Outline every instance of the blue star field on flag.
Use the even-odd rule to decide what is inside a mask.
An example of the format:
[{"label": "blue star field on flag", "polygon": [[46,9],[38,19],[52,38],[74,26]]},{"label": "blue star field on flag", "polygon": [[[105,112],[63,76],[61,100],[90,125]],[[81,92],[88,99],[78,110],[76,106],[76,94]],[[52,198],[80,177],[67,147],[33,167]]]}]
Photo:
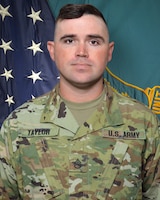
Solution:
[{"label": "blue star field on flag", "polygon": [[47,40],[53,40],[54,32],[54,19],[46,0],[0,0],[0,126],[6,117],[17,107],[23,103],[28,100],[39,96],[49,91],[57,84],[59,76],[58,71],[56,67],[54,62],[50,59],[49,53],[47,49]]}]

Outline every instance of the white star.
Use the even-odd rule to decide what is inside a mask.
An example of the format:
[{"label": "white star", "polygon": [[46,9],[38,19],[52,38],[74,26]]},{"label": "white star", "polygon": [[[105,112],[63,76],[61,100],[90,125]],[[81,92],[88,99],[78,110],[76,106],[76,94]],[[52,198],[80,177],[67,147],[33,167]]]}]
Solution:
[{"label": "white star", "polygon": [[7,16],[13,17],[12,16],[8,11],[8,10],[10,6],[5,7],[5,9],[0,3],[0,14],[2,17],[2,21],[4,21],[4,18]]},{"label": "white star", "polygon": [[6,42],[2,39],[1,38],[2,44],[1,43],[0,48],[3,48],[5,55],[7,50],[12,50],[13,52],[13,50],[10,46],[10,45],[12,41]]},{"label": "white star", "polygon": [[10,105],[15,103],[13,100],[13,96],[9,96],[7,93],[7,99],[4,101],[7,102],[9,106],[10,106]]},{"label": "white star", "polygon": [[11,73],[12,73],[12,70],[7,71],[5,67],[4,70],[5,71],[2,75],[1,73],[1,76],[5,76],[6,77],[6,81],[8,81],[9,78],[14,78]]},{"label": "white star", "polygon": [[35,84],[36,80],[42,80],[39,75],[41,74],[41,72],[35,73],[32,69],[32,75],[31,75],[27,77],[33,79],[33,84],[34,82]]},{"label": "white star", "polygon": [[35,96],[33,95],[30,96],[32,97],[30,98],[35,99]]},{"label": "white star", "polygon": [[32,14],[28,15],[27,16],[31,18],[32,18],[34,24],[35,24],[37,20],[42,21],[44,21],[40,18],[39,14],[40,16],[41,10],[36,12],[35,12],[33,8],[31,6],[31,10]]},{"label": "white star", "polygon": [[36,51],[43,52],[40,48],[41,43],[37,43],[37,45],[32,39],[32,46],[28,47],[27,49],[33,50],[33,55],[34,55],[38,52]]}]

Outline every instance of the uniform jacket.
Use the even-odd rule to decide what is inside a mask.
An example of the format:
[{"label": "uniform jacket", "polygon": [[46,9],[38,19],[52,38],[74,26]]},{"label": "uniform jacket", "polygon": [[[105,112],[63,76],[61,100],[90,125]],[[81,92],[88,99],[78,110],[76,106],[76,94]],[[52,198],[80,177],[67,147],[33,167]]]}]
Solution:
[{"label": "uniform jacket", "polygon": [[38,98],[25,103],[10,114],[3,124],[0,137],[0,172],[1,176],[0,181],[0,199],[25,200],[91,200],[150,200],[160,200],[160,168],[159,164],[160,152],[160,134],[158,130],[158,121],[155,115],[146,107],[135,100],[125,97],[114,91],[109,86],[105,86],[106,95],[103,101],[90,117],[80,127],[72,114],[58,94],[58,84],[54,90]]}]

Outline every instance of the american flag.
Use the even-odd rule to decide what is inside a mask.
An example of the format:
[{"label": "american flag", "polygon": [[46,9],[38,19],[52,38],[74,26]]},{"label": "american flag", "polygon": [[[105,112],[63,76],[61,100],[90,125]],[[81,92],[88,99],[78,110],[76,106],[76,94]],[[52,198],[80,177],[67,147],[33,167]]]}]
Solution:
[{"label": "american flag", "polygon": [[0,0],[0,126],[9,113],[17,107],[26,101],[41,95],[47,92],[53,88],[57,84],[59,75],[57,69],[50,57],[46,45],[48,40],[53,40],[54,28],[54,18],[52,14],[48,5],[47,1],[43,0]]}]

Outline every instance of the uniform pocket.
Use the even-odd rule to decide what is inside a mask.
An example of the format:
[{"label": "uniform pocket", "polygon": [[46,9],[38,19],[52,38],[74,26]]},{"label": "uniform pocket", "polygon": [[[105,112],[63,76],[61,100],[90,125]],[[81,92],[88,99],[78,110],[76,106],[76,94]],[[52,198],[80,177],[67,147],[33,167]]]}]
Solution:
[{"label": "uniform pocket", "polygon": [[62,176],[59,175],[59,170],[56,166],[56,163],[54,163],[54,156],[58,156],[58,154],[55,149],[51,147],[51,142],[54,146],[55,141],[57,143],[56,139],[54,139],[50,137],[46,137],[46,140],[42,137],[38,138],[38,140],[33,139],[33,141],[31,137],[29,138],[23,138],[23,141],[25,141],[25,146],[24,143],[19,146],[19,151],[21,155],[18,157],[20,158],[19,163],[19,171],[20,169],[23,176],[21,176],[22,180],[19,180],[19,183],[22,183],[22,188],[24,188],[24,199],[27,199],[27,197],[34,200],[48,200],[61,195],[64,193],[64,187],[63,183]]},{"label": "uniform pocket", "polygon": [[108,163],[106,163],[104,170],[101,176],[102,176],[102,180],[100,184],[100,189],[97,191],[96,192],[97,194],[96,195],[97,199],[102,199],[100,200],[106,199],[107,196],[110,190],[114,183],[114,181],[116,177],[119,172],[119,170],[123,160],[128,148],[128,144],[126,144],[122,142],[117,141],[115,145],[111,155]]},{"label": "uniform pocket", "polygon": [[110,160],[106,165],[104,171],[102,175],[104,177],[102,183],[101,182],[102,189],[98,191],[96,195],[97,199],[108,199],[106,200],[113,199],[117,200],[132,199],[137,199],[138,193],[142,191],[142,175],[141,170],[143,166],[143,151],[145,144],[145,131],[142,130],[134,132],[130,131],[112,130],[103,130],[103,136],[104,140],[108,141],[109,140],[112,144],[114,148],[110,155]]}]

